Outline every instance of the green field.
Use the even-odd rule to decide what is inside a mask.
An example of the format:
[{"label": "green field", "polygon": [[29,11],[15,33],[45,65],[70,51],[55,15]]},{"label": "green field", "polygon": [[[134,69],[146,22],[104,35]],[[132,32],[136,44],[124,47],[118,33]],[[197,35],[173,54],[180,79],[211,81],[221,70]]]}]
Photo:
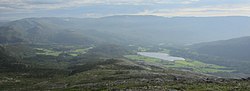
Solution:
[{"label": "green field", "polygon": [[171,62],[173,61],[168,61],[155,58],[148,57],[144,56],[136,55],[127,55],[123,56],[131,60],[138,61],[143,61],[151,63],[160,64],[164,67],[169,68],[183,69],[190,70],[195,72],[208,73],[225,72],[232,72],[235,70],[228,70],[226,67],[217,65],[204,63],[199,61],[189,59],[185,60],[179,60],[175,61]]},{"label": "green field", "polygon": [[185,68],[192,69],[192,71],[204,73],[208,73],[223,72],[232,72],[235,70],[226,70],[225,71],[226,67],[217,65],[204,63],[199,61],[195,61],[191,60],[187,61],[183,60],[177,60],[176,62],[175,60],[173,65],[165,65],[166,67],[173,68]]},{"label": "green field", "polygon": [[87,53],[88,50],[93,48],[94,47],[91,47],[87,48],[73,48],[67,51],[56,51],[51,49],[41,48],[33,48],[36,50],[36,54],[39,55],[47,55],[54,56],[58,56],[62,53],[66,53],[72,56],[78,56],[78,55]]},{"label": "green field", "polygon": [[80,48],[69,51],[69,54],[72,56],[77,56],[81,54],[84,54],[88,52],[88,50],[92,49],[94,47],[91,47],[87,48]]},{"label": "green field", "polygon": [[33,48],[38,51],[35,53],[39,55],[44,55],[57,56],[62,53],[62,52],[50,50],[51,49],[39,48]]}]

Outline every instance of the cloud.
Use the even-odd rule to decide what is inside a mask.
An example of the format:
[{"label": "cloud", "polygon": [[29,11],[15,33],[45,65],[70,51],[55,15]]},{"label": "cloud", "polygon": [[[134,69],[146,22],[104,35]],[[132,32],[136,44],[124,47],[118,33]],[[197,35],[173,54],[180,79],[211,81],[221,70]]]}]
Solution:
[{"label": "cloud", "polygon": [[185,4],[200,1],[198,0],[0,0],[0,7],[10,8],[19,9],[55,9],[62,8],[75,7],[93,5],[146,5],[163,4]]},{"label": "cloud", "polygon": [[[28,13],[36,11],[47,10],[55,10],[60,9],[75,8],[85,6],[89,6],[108,5],[139,5],[144,5],[163,4],[168,4],[179,3],[183,3],[184,0],[145,0],[0,0],[0,11],[2,14],[17,13],[24,13],[28,12]],[[187,1],[191,1],[193,0],[189,0]]]},{"label": "cloud", "polygon": [[203,17],[212,16],[250,16],[250,5],[248,4],[241,4],[237,5],[217,5],[207,6],[197,7],[185,8],[167,9],[162,9],[150,10],[146,10],[142,12],[137,13],[137,15],[151,15],[164,16],[168,17],[179,16],[199,16]]},{"label": "cloud", "polygon": [[41,17],[45,16],[58,17],[98,17],[112,15],[120,15],[124,14],[131,15],[154,15],[171,17],[174,16],[235,16],[233,15],[242,16],[250,16],[249,12],[250,2],[249,0],[0,0],[0,18],[4,19],[10,17],[12,19],[16,17],[20,19],[20,18],[33,17]]}]

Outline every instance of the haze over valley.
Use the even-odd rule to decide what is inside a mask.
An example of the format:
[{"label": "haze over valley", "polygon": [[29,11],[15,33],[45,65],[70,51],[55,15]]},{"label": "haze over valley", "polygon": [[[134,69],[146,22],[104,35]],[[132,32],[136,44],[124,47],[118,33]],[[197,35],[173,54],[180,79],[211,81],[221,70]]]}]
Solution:
[{"label": "haze over valley", "polygon": [[137,0],[133,1],[127,0],[122,1],[110,0],[106,1],[98,0],[91,1],[87,0],[12,0],[8,1],[4,0],[0,0],[0,91],[31,91],[35,90],[70,91],[118,91],[123,90],[133,91],[144,90],[153,91],[157,90],[162,91],[246,91],[250,89],[250,55],[250,26],[249,7],[250,2],[244,1],[223,0],[219,1],[213,0],[209,1],[205,0],[167,0],[157,1]]}]

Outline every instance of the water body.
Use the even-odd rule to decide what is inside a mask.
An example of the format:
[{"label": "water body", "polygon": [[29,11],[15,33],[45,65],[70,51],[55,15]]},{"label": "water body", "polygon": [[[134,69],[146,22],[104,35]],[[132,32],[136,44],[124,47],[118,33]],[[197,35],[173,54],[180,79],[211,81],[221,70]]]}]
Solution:
[{"label": "water body", "polygon": [[171,56],[168,54],[164,53],[150,52],[138,52],[137,54],[144,56],[155,58],[156,58],[169,61],[182,60],[186,60],[184,58]]}]

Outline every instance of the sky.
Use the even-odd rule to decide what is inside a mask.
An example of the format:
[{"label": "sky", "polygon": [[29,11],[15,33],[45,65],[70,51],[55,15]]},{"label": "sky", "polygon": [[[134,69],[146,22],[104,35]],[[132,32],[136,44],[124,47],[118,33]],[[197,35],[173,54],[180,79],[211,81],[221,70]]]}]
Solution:
[{"label": "sky", "polygon": [[91,17],[91,18],[108,16],[119,15],[152,15],[168,17],[199,17],[222,16],[250,16],[250,0],[0,0],[0,20],[12,20],[33,17],[72,17],[87,18]]}]

